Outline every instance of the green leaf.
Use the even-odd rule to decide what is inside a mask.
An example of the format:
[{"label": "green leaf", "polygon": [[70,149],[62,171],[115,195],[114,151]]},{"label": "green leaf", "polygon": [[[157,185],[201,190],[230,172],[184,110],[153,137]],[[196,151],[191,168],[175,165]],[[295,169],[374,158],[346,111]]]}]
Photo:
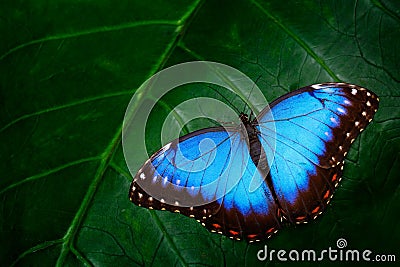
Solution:
[{"label": "green leaf", "polygon": [[[336,246],[336,239],[346,238],[350,249],[370,249],[374,254],[397,254],[400,231],[397,214],[400,208],[399,174],[400,128],[399,92],[400,74],[400,6],[399,2],[386,0],[346,1],[327,0],[317,1],[151,1],[32,1],[9,1],[4,2],[0,11],[0,32],[2,39],[0,46],[0,134],[1,138],[0,179],[0,257],[3,265],[93,265],[97,266],[174,265],[184,266],[193,265],[222,266],[268,264],[257,260],[257,252],[267,244],[269,249],[325,249]],[[235,241],[210,233],[194,220],[177,214],[143,209],[129,202],[128,193],[131,177],[126,166],[121,147],[121,129],[125,110],[134,92],[147,78],[167,66],[193,60],[216,61],[237,68],[255,80],[269,101],[294,89],[311,84],[329,81],[343,81],[365,86],[380,96],[380,107],[373,121],[354,143],[347,157],[343,180],[325,214],[310,224],[288,227],[270,240],[256,244]],[[189,85],[166,96],[156,108],[158,113],[149,119],[147,127],[153,131],[146,144],[154,152],[160,147],[159,136],[162,123],[167,113],[180,102],[198,94],[213,95],[207,86]],[[186,131],[209,126],[207,122],[200,122],[195,125],[188,125]],[[137,169],[144,162],[137,159]],[[230,100],[234,103],[239,100],[231,96]],[[303,262],[304,267],[313,263]]]}]

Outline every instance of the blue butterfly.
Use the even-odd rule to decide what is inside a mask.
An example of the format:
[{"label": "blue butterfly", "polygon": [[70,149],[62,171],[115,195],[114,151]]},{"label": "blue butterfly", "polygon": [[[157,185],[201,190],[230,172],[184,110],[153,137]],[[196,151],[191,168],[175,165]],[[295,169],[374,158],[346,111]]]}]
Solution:
[{"label": "blue butterfly", "polygon": [[180,213],[196,219],[211,232],[216,232],[234,239],[245,239],[250,242],[268,238],[288,223],[293,224],[305,223],[315,218],[325,210],[342,176],[345,156],[354,140],[365,128],[372,119],[378,108],[379,98],[372,92],[359,86],[345,83],[325,83],[307,86],[280,97],[253,119],[244,114],[240,114],[241,124],[237,126],[207,128],[193,132],[167,144],[148,159],[135,176],[131,185],[129,195],[131,202],[150,209],[167,210]]}]

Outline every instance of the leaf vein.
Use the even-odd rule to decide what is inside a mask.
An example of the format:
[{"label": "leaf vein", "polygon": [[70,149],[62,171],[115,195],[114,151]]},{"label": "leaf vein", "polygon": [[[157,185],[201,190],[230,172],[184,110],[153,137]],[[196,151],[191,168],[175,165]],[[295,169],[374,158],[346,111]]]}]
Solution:
[{"label": "leaf vein", "polygon": [[72,33],[65,33],[57,34],[30,41],[16,46],[8,50],[7,52],[0,56],[0,61],[7,57],[9,55],[17,51],[26,47],[40,43],[56,40],[59,40],[73,38],[93,34],[108,32],[123,30],[142,26],[161,25],[165,25],[178,26],[180,21],[156,20],[149,20],[147,21],[140,21],[110,26],[104,26],[85,30],[79,31]]},{"label": "leaf vein", "polygon": [[305,41],[304,41],[274,16],[259,3],[255,0],[252,0],[253,4],[257,6],[261,11],[277,25],[288,35],[314,59],[334,80],[339,81],[340,81],[339,77],[333,72],[321,57],[317,55]]},{"label": "leaf vein", "polygon": [[26,256],[32,253],[48,248],[52,246],[54,246],[63,242],[63,239],[56,239],[58,240],[46,241],[30,248],[25,251],[10,265],[11,267],[17,265],[20,260]]},{"label": "leaf vein", "polygon": [[0,132],[2,132],[11,126],[23,120],[33,117],[41,115],[45,113],[59,110],[72,107],[83,104],[89,103],[94,101],[101,100],[108,98],[126,95],[132,94],[132,92],[130,91],[121,91],[123,92],[119,92],[98,96],[92,97],[61,105],[47,108],[23,115],[13,120],[1,128],[0,127]]},{"label": "leaf vein", "polygon": [[10,190],[16,187],[29,182],[45,177],[49,175],[70,167],[78,165],[82,163],[85,163],[98,160],[101,158],[97,157],[90,157],[88,158],[81,159],[71,162],[67,163],[52,169],[45,172],[28,177],[10,185],[0,191],[0,195],[1,195]]}]

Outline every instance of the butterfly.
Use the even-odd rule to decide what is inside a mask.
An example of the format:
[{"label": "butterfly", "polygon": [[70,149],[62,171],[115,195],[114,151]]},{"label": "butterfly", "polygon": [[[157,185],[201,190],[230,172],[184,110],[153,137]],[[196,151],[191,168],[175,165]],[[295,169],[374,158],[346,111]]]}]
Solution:
[{"label": "butterfly", "polygon": [[237,240],[244,239],[250,242],[263,240],[270,237],[286,225],[306,223],[321,214],[327,207],[342,177],[345,156],[356,138],[371,121],[378,108],[379,98],[372,91],[356,85],[345,83],[322,83],[301,88],[280,97],[271,103],[270,108],[265,108],[253,119],[246,114],[240,113],[241,125],[225,127],[213,127],[199,130],[181,137],[165,145],[148,159],[135,176],[129,190],[129,198],[135,204],[146,208],[176,212],[194,218],[209,230]]}]

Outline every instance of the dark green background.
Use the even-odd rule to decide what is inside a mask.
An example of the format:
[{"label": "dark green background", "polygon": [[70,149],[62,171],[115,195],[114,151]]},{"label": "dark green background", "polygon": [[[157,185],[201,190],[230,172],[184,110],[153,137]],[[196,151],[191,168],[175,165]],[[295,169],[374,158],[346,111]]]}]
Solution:
[{"label": "dark green background", "polygon": [[[70,1],[2,1],[0,12],[0,172],[0,265],[84,265],[109,266],[162,265],[236,265],[247,266],[257,264],[256,253],[265,244],[274,249],[322,249],[336,246],[336,240],[341,237],[347,239],[349,248],[370,249],[375,253],[394,254],[399,258],[400,229],[399,225],[400,197],[399,184],[400,110],[400,2],[383,0],[259,1]],[[254,245],[234,241],[209,232],[193,220],[176,214],[146,210],[131,204],[127,196],[131,177],[127,170],[121,150],[121,129],[125,108],[136,89],[150,76],[167,66],[193,60],[217,61],[237,68],[255,80],[269,101],[291,90],[314,83],[329,81],[343,81],[364,86],[378,94],[381,100],[379,109],[374,120],[354,143],[347,157],[344,178],[327,212],[313,223],[286,229],[270,240]],[[167,97],[157,109],[160,114],[165,114],[181,99],[191,98],[194,94],[209,94],[209,87],[186,87]],[[147,124],[157,132],[164,116],[154,116]],[[159,148],[159,139],[152,139],[147,142],[153,152]],[[264,262],[267,266],[282,266],[287,264]]]}]

